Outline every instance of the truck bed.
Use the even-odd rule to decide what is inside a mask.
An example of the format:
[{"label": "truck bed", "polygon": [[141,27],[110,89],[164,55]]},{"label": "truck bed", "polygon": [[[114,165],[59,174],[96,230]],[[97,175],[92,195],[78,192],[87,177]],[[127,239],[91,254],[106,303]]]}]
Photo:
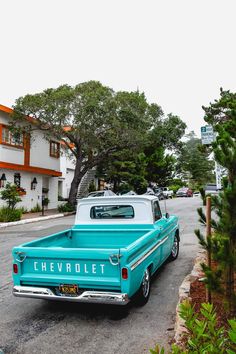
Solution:
[{"label": "truck bed", "polygon": [[88,248],[100,248],[104,249],[117,248],[121,248],[126,247],[150,231],[150,227],[145,229],[143,228],[138,229],[136,228],[120,228],[120,224],[118,229],[113,228],[112,230],[108,228],[100,228],[98,227],[93,229],[79,228],[81,229],[73,228],[38,240],[22,245],[24,247],[56,248],[66,248],[64,249],[73,248],[81,249]]},{"label": "truck bed", "polygon": [[117,225],[117,227],[106,225],[99,225],[89,229],[86,225],[77,227],[15,247],[13,250],[13,256],[20,267],[20,276],[15,276],[15,285],[28,286],[42,286],[53,287],[54,290],[59,288],[60,284],[79,284],[80,289],[105,289],[111,291],[121,291],[121,283],[119,262],[116,255],[120,255],[120,249],[124,250],[134,246],[153,232],[153,227],[149,225],[136,226],[130,227],[126,225]]}]

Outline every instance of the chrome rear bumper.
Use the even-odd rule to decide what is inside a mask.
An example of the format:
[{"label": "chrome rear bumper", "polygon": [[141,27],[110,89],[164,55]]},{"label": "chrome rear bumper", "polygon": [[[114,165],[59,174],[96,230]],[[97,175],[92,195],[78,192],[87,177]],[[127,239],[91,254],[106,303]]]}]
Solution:
[{"label": "chrome rear bumper", "polygon": [[125,293],[106,292],[98,291],[85,291],[81,294],[77,296],[58,295],[54,294],[52,290],[47,288],[26,286],[13,286],[13,295],[17,297],[22,297],[42,299],[51,300],[62,301],[66,301],[86,303],[114,304],[117,305],[126,305],[129,301],[128,295]]}]

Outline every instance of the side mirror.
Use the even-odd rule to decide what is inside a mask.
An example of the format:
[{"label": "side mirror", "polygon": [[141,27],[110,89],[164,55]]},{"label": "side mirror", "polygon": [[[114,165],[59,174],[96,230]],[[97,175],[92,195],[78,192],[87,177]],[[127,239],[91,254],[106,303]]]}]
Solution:
[{"label": "side mirror", "polygon": [[166,219],[168,219],[170,216],[168,212],[165,214]]}]

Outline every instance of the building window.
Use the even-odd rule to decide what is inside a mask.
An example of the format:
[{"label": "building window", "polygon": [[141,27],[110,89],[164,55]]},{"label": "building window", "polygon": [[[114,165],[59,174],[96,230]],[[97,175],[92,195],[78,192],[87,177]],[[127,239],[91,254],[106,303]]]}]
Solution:
[{"label": "building window", "polygon": [[59,158],[60,154],[60,143],[52,141],[50,141],[50,156],[52,157]]},{"label": "building window", "polygon": [[11,132],[7,126],[2,126],[2,144],[11,146],[19,148],[23,148],[23,134],[18,132],[14,133],[12,131]]},{"label": "building window", "polygon": [[21,177],[20,173],[15,173],[14,176],[14,184],[18,187],[20,187],[21,183]]}]

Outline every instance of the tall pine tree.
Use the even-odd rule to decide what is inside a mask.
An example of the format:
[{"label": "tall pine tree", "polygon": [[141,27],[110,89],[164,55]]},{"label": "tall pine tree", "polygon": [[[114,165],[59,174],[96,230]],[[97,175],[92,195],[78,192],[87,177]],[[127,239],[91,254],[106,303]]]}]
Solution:
[{"label": "tall pine tree", "polygon": [[[236,300],[234,274],[236,270],[236,94],[229,91],[224,91],[221,89],[219,101],[217,100],[208,107],[203,107],[205,114],[204,118],[207,123],[212,125],[217,135],[216,140],[212,145],[213,151],[217,162],[227,170],[227,177],[224,181],[223,190],[218,197],[213,197],[213,208],[217,216],[216,220],[212,220],[212,227],[214,231],[212,239],[205,240],[198,229],[196,232],[201,244],[207,249],[212,251],[212,258],[216,260],[217,266],[214,270],[204,265],[204,271],[206,275],[207,286],[212,289],[218,291],[222,291],[229,303],[230,310],[235,312],[236,308]],[[199,213],[201,222],[205,224],[205,216],[200,208]]]}]

